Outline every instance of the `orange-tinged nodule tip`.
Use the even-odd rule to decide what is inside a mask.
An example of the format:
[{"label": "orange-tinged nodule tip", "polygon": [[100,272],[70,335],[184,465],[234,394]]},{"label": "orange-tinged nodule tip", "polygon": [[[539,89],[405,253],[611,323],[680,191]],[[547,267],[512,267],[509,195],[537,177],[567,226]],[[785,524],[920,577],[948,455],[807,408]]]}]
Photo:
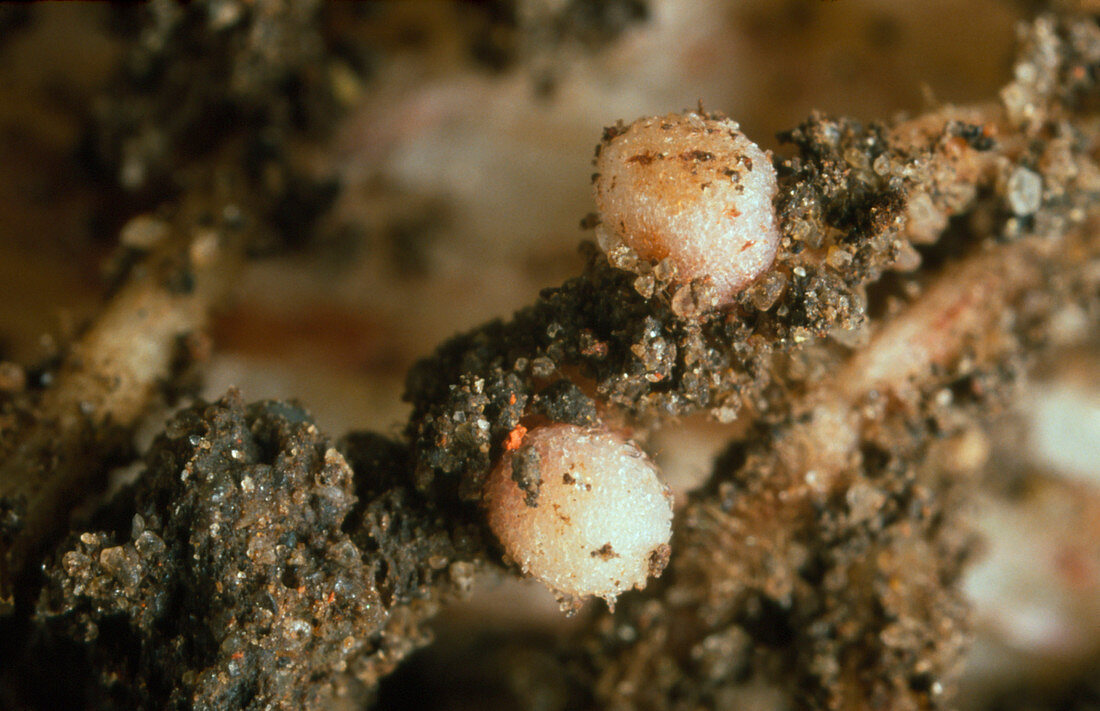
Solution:
[{"label": "orange-tinged nodule tip", "polygon": [[[777,177],[769,155],[741,133],[737,124],[727,119],[715,119],[694,112],[639,119],[622,130],[609,131],[596,160],[595,198],[601,219],[596,229],[599,243],[610,256],[617,250],[628,249],[648,266],[667,258],[676,269],[676,281],[707,280],[714,288],[719,306],[730,303],[743,288],[771,267],[779,245],[780,234],[773,201],[777,193]],[[635,264],[629,258],[620,263]]]}]

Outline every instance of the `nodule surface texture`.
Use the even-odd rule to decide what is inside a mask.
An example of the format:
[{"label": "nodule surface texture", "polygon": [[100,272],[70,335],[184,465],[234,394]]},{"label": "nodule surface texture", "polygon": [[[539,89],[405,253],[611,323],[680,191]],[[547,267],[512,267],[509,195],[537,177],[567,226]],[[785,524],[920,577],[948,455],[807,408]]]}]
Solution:
[{"label": "nodule surface texture", "polygon": [[[508,554],[523,570],[565,597],[580,598],[596,595],[612,602],[622,591],[644,587],[649,575],[659,575],[667,560],[672,518],[671,499],[654,466],[636,446],[608,432],[570,425],[554,424],[532,429],[516,452],[506,453],[486,482],[485,495],[490,525]],[[515,476],[514,466],[523,461],[523,476]],[[538,487],[534,502],[529,494],[533,485]],[[532,467],[537,468],[537,479],[530,476]],[[522,490],[517,480],[524,483],[528,491]]]},{"label": "nodule surface texture", "polygon": [[776,253],[779,237],[773,201],[777,191],[776,175],[769,155],[741,133],[736,122],[689,113],[639,119],[625,128],[608,128],[596,161],[595,196],[601,219],[598,229],[599,241],[608,252],[623,244],[644,260],[655,263],[667,258],[676,269],[677,280],[709,279],[716,291],[719,303],[729,303],[736,294],[771,265]]}]

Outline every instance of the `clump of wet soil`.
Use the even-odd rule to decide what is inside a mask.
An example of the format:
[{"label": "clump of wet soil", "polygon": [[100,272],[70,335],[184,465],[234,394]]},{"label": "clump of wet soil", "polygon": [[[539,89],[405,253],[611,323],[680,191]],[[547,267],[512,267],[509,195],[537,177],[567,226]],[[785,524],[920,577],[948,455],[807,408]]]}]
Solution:
[{"label": "clump of wet soil", "polygon": [[[46,639],[60,637],[79,644],[84,653],[79,667],[88,677],[88,706],[166,708],[318,708],[338,697],[365,697],[370,656],[382,654],[393,608],[431,595],[434,580],[463,576],[461,559],[471,560],[477,551],[475,538],[456,545],[452,535],[397,487],[358,505],[351,465],[298,405],[267,401],[246,406],[234,392],[217,403],[197,405],[174,417],[146,455],[146,471],[114,510],[132,512],[127,526],[75,534],[59,547],[57,557],[46,569],[46,584],[34,615]],[[350,448],[353,461],[379,449],[358,443]],[[446,560],[452,569],[435,567],[436,560]],[[368,469],[360,479],[374,479]]]}]

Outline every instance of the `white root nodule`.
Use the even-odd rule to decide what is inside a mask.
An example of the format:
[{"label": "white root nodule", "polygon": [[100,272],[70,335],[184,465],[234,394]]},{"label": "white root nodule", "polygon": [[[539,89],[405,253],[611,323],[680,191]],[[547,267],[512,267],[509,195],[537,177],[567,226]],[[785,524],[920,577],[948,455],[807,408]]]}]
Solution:
[{"label": "white root nodule", "polygon": [[516,452],[507,452],[491,473],[484,490],[489,523],[507,553],[525,572],[544,583],[567,601],[593,596],[604,598],[610,604],[625,590],[644,587],[649,576],[660,575],[668,559],[672,517],[671,496],[659,479],[655,467],[638,447],[606,431],[554,423],[532,429]]},{"label": "white root nodule", "polygon": [[736,122],[689,113],[640,119],[623,129],[609,131],[596,159],[595,197],[601,218],[596,232],[601,245],[608,253],[623,244],[650,265],[667,259],[676,269],[676,280],[685,282],[696,279],[708,280],[715,290],[718,304],[729,304],[740,291],[772,265],[780,239],[773,202],[777,189],[776,174],[769,155],[741,133]]}]

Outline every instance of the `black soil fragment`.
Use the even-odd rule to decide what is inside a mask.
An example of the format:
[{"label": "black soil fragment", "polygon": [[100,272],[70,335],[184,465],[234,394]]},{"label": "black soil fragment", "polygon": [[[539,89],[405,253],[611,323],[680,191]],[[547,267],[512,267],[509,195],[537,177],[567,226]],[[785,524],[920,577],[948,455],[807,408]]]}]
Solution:
[{"label": "black soil fragment", "polygon": [[472,580],[473,562],[481,558],[484,547],[481,524],[470,520],[470,512],[463,510],[443,510],[414,490],[409,481],[409,451],[406,445],[371,432],[354,432],[341,439],[339,448],[355,472],[358,503],[344,524],[369,565],[377,588],[387,606],[407,603],[412,600],[433,597],[437,588],[454,585],[459,593],[466,592]]},{"label": "black soil fragment", "polygon": [[[355,537],[343,531],[357,501],[351,467],[300,407],[276,401],[245,406],[234,392],[216,404],[191,407],[172,420],[146,457],[147,470],[134,490],[129,530],[88,532],[72,536],[46,570],[47,581],[35,617],[40,644],[60,646],[65,638],[81,652],[92,707],[205,709],[322,708],[338,696],[362,696],[369,684],[370,656],[388,644],[383,632],[395,606],[431,594],[434,560],[457,561],[461,557],[448,536],[397,487],[356,511]],[[360,442],[349,447],[362,464],[372,464],[370,446]],[[400,462],[391,450],[372,461]],[[387,479],[387,471],[363,477]],[[359,681],[343,672],[361,672]]]},{"label": "black soil fragment", "polygon": [[536,394],[532,401],[532,412],[547,417],[550,421],[585,427],[595,426],[599,422],[595,402],[584,394],[578,386],[569,380],[561,379]]},{"label": "black soil fragment", "polygon": [[527,507],[537,507],[542,477],[539,454],[532,446],[522,446],[513,455],[511,461],[512,478],[520,489],[525,492],[524,501]]}]

